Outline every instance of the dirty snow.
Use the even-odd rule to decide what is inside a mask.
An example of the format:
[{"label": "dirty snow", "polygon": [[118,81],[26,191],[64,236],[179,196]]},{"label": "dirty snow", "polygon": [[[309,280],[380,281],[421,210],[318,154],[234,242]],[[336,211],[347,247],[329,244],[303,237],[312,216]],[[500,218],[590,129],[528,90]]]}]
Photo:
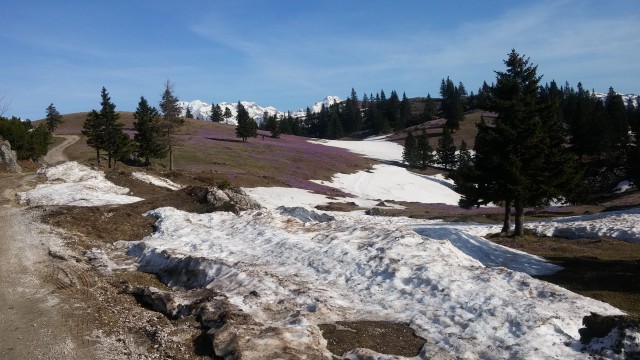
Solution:
[{"label": "dirty snow", "polygon": [[157,186],[167,188],[171,190],[179,190],[185,187],[172,181],[168,179],[152,175],[142,172],[133,172],[131,175],[134,179],[151,184]]},{"label": "dirty snow", "polygon": [[[370,208],[376,206],[380,201],[359,198],[355,197],[351,198],[343,197],[331,197],[324,195],[311,192],[307,190],[294,188],[270,187],[257,187],[255,188],[242,188],[246,193],[257,201],[263,206],[270,209],[274,209],[283,205],[290,206],[298,206],[302,207],[313,208],[319,205],[325,205],[334,202],[341,202],[343,203],[352,202],[361,207],[366,208]],[[401,206],[389,204],[389,207],[398,208],[404,208]]]},{"label": "dirty snow", "polygon": [[[151,211],[148,215],[157,218],[157,231],[132,248],[131,253],[139,258],[141,270],[160,273],[165,269],[188,268],[191,275],[188,284],[176,276],[177,286],[206,286],[227,294],[231,302],[260,322],[284,330],[283,340],[316,344],[320,336],[316,324],[337,321],[378,320],[408,322],[418,335],[432,340],[445,351],[461,358],[583,358],[578,331],[583,316],[591,311],[603,314],[621,314],[619,310],[598,301],[580,296],[557,286],[535,279],[521,271],[545,267],[544,262],[529,255],[496,248],[454,228],[448,229],[438,221],[417,223],[416,220],[365,216],[357,213],[331,213],[335,220],[319,222],[299,220],[283,209],[245,212],[237,216],[230,213],[191,214],[167,207]],[[468,243],[477,242],[477,248],[461,251],[454,243],[457,238],[466,238]],[[520,264],[517,272],[502,266]],[[259,297],[246,297],[253,290]]]},{"label": "dirty snow", "polygon": [[[557,286],[532,278],[529,274],[550,274],[560,269],[541,258],[493,244],[481,236],[500,230],[497,225],[469,224],[367,216],[361,212],[343,213],[312,213],[309,209],[318,204],[338,200],[299,189],[258,188],[245,190],[266,206],[266,210],[244,212],[238,215],[227,213],[193,214],[170,208],[158,208],[146,214],[157,219],[155,233],[139,242],[118,244],[117,249],[127,248],[143,271],[174,274],[171,284],[184,287],[205,286],[225,294],[229,300],[260,323],[279,329],[281,341],[290,342],[293,349],[305,344],[312,346],[325,343],[316,324],[338,321],[378,320],[409,323],[417,334],[429,340],[429,345],[458,358],[536,358],[575,359],[589,357],[579,339],[582,317],[592,312],[603,314],[622,314],[619,310],[598,301],[575,294]],[[334,186],[358,196],[339,200],[371,205],[379,199],[432,202],[458,203],[449,181],[441,177],[424,177],[387,165],[376,165],[372,171],[348,175],[338,174],[324,185]],[[44,171],[48,182],[19,196],[32,204],[84,204],[102,196],[112,199],[128,191],[109,183],[103,174],[74,163],[66,163]],[[606,236],[640,243],[640,209],[529,223],[525,225],[541,233],[568,236]],[[107,270],[116,266],[101,251],[92,251],[91,258]],[[268,346],[270,339],[250,339],[258,346]],[[625,345],[632,350],[638,341]],[[613,359],[625,355],[605,354]],[[371,145],[360,145],[372,152]],[[76,193],[87,192],[78,199]]]},{"label": "dirty snow", "polygon": [[93,170],[76,162],[66,162],[54,167],[43,168],[37,172],[47,178],[46,183],[37,185],[34,189],[17,194],[20,202],[32,205],[61,205],[84,206],[95,206],[131,203],[144,200],[138,197],[128,196],[129,189],[118,186],[108,181],[102,171]]}]

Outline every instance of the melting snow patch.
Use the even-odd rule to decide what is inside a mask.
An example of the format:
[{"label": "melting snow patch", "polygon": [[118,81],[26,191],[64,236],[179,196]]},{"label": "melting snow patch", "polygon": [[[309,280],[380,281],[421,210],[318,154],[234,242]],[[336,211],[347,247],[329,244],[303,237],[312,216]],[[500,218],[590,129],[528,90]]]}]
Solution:
[{"label": "melting snow patch", "polygon": [[531,229],[536,233],[548,236],[557,236],[571,238],[596,238],[603,237],[612,238],[632,243],[640,243],[640,208],[629,209],[629,210],[606,212],[590,215],[569,217],[544,221],[526,223],[526,227]]},{"label": "melting snow patch", "polygon": [[161,187],[167,188],[171,190],[179,190],[185,187],[172,181],[168,179],[155,176],[142,172],[134,172],[131,174],[132,178],[154,185]]},{"label": "melting snow patch", "polygon": [[451,189],[451,185],[442,178],[417,175],[403,168],[390,165],[380,164],[374,166],[372,171],[360,171],[354,174],[335,174],[330,183],[324,181],[322,184],[336,188],[361,198],[412,202],[431,203],[439,203],[451,205],[457,205],[461,196]]},{"label": "melting snow patch", "polygon": [[[161,208],[147,214],[157,219],[157,231],[129,250],[129,254],[137,257],[143,270],[157,273],[175,285],[187,287],[205,286],[226,295],[231,303],[260,323],[278,330],[278,340],[295,344],[323,344],[317,324],[338,321],[376,320],[409,323],[416,333],[458,358],[545,358],[572,359],[585,357],[574,345],[578,343],[582,317],[590,312],[605,314],[622,314],[619,310],[598,301],[580,296],[555,285],[540,281],[524,273],[501,267],[487,267],[483,263],[499,261],[481,251],[500,251],[474,237],[451,231],[446,234],[439,222],[420,222],[421,236],[412,230],[418,223],[409,219],[370,217],[355,213],[333,213],[335,221],[302,223],[296,211],[261,210],[244,212],[239,215],[227,213],[191,214],[171,208]],[[534,267],[543,267],[533,258],[515,252],[503,255],[507,263],[528,262]],[[468,244],[478,245],[479,249],[465,253],[452,243],[463,236]],[[260,342],[260,334],[238,333],[239,338],[253,337],[256,344]],[[443,239],[432,239],[439,233]],[[237,327],[239,332],[250,330]]]},{"label": "melting snow patch", "polygon": [[76,162],[66,162],[54,167],[41,169],[37,172],[46,176],[47,180],[46,184],[40,184],[30,191],[22,192],[17,194],[20,202],[32,205],[61,205],[84,206],[94,206],[131,203],[144,200],[138,197],[128,196],[129,189],[115,185],[106,179],[102,171],[93,170]]},{"label": "melting snow patch", "polygon": [[353,141],[331,140],[311,140],[308,142],[329,146],[347,149],[355,153],[363,155],[367,157],[384,161],[402,162],[403,146],[393,142],[384,140],[384,138],[373,138],[363,141]]},{"label": "melting snow patch", "polygon": [[632,185],[628,180],[624,180],[619,183],[618,184],[613,190],[613,192],[617,193],[621,193],[625,192],[630,189]]}]

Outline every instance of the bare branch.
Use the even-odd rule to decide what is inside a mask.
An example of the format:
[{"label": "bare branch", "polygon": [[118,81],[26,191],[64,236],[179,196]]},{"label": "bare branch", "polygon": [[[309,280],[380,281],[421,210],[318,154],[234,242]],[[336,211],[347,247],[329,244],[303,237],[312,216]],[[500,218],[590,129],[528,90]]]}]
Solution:
[{"label": "bare branch", "polygon": [[9,111],[11,102],[9,101],[11,100],[6,100],[6,98],[5,94],[2,94],[0,97],[0,116],[3,116]]}]

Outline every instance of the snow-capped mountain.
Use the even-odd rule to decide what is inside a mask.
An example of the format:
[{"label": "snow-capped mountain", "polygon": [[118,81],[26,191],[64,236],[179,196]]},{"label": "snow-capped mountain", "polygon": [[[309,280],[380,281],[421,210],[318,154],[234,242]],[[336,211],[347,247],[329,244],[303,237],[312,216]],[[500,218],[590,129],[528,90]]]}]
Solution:
[{"label": "snow-capped mountain", "polygon": [[[207,103],[200,100],[194,100],[189,102],[183,101],[179,102],[179,105],[182,109],[182,116],[185,116],[187,108],[189,108],[194,118],[207,121],[210,119],[212,104]],[[266,111],[270,116],[276,114],[280,116],[284,114],[273,107],[263,107],[256,104],[255,102],[242,101],[240,102],[245,108],[251,117],[261,124],[263,117],[263,115]],[[227,122],[234,125],[237,124],[236,115],[237,117],[237,103],[222,102],[218,104],[224,113],[225,108],[229,108],[232,116]]]},{"label": "snow-capped mountain", "polygon": [[[186,115],[187,108],[189,108],[194,118],[207,121],[209,120],[211,113],[211,104],[198,100],[194,100],[189,102],[185,101],[178,102],[182,110],[182,116]],[[285,116],[287,112],[283,112],[271,106],[263,107],[253,102],[241,101],[241,103],[249,113],[250,116],[259,124],[261,123],[265,112],[270,116],[274,115]],[[326,107],[343,101],[338,96],[328,96],[308,108],[314,113],[320,112],[323,104]],[[237,103],[223,102],[218,104],[224,113],[226,107],[230,109],[232,117],[226,121],[230,124],[237,125]],[[306,113],[306,108],[292,113],[293,117],[303,117]]]},{"label": "snow-capped mountain", "polygon": [[[639,95],[633,94],[628,94],[616,93],[621,96],[625,105],[627,105],[630,99],[634,104],[634,106],[638,107],[638,99]],[[608,93],[594,92],[593,94],[598,98],[603,100],[604,101],[606,100]]]}]

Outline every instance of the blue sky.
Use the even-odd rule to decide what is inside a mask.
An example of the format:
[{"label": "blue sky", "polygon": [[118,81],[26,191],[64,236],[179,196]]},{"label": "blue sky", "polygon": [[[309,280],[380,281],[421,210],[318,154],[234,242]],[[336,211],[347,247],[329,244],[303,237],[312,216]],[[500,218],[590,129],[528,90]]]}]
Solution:
[{"label": "blue sky", "polygon": [[107,1],[16,1],[0,0],[0,96],[9,107],[7,114],[35,120],[44,117],[46,107],[52,102],[62,114],[99,108],[101,86],[105,86],[118,110],[134,110],[141,95],[157,106],[165,80],[170,79],[180,100],[215,102],[246,100],[285,111],[303,108],[329,95],[348,96],[353,87],[359,95],[394,90],[409,97],[437,95],[441,79],[449,76],[456,83],[463,82],[468,91],[476,91],[483,81],[492,82],[495,78],[494,70],[504,70],[503,61],[512,48],[530,57],[545,81],[569,82],[574,87],[580,80],[587,89],[606,92],[610,86],[622,93],[640,93],[640,7],[636,0],[588,1],[404,1],[400,2],[332,0],[317,2],[294,0],[214,1],[115,0]]}]

